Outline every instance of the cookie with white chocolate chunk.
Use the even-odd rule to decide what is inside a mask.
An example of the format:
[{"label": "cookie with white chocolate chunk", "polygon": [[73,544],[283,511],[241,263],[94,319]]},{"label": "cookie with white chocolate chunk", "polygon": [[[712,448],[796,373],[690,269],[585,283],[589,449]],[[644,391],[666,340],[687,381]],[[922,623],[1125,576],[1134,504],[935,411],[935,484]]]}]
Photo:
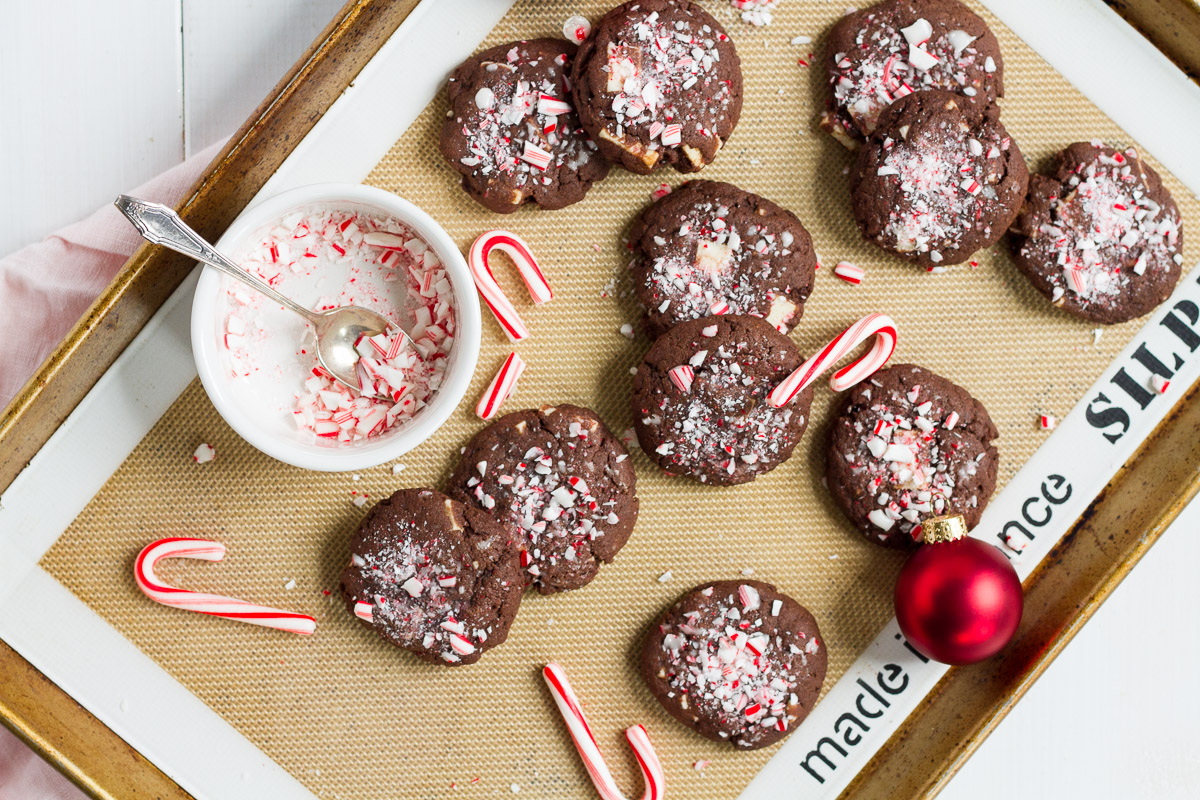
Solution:
[{"label": "cookie with white chocolate chunk", "polygon": [[921,543],[921,522],[934,515],[963,514],[969,529],[977,524],[994,490],[998,476],[997,430],[983,405],[961,387],[927,369],[911,364],[898,364],[882,370],[852,389],[832,425],[826,457],[826,484],[836,504],[861,533],[875,543],[905,549]]},{"label": "cookie with white chocolate chunk", "polygon": [[485,510],[516,529],[524,580],[544,594],[581,588],[595,577],[602,563],[610,563],[631,535],[638,512],[635,474],[624,447],[591,409],[562,404],[510,413],[494,421],[470,440],[448,485],[450,494],[468,505]]},{"label": "cookie with white chocolate chunk", "polygon": [[1181,275],[1183,238],[1180,212],[1157,173],[1131,148],[1120,150],[1095,142],[1077,142],[1057,154],[1052,175],[1033,175],[1025,203],[1013,226],[1015,263],[1033,285],[1056,305],[1081,318],[1104,325],[1122,322],[1147,314],[1170,296]]},{"label": "cookie with white chocolate chunk", "polygon": [[705,583],[684,594],[647,632],[640,655],[640,671],[651,692],[672,717],[708,739],[727,742],[742,750],[767,747],[794,731],[813,708],[820,693],[827,667],[827,651],[816,621],[809,611],[768,583],[742,580]]},{"label": "cookie with white chocolate chunk", "polygon": [[872,133],[883,110],[899,98],[931,88],[955,92],[965,108],[980,112],[1003,95],[1003,66],[998,41],[985,22],[957,0],[887,0],[843,16],[828,33],[824,61],[830,85],[826,111],[820,123],[823,129],[848,148],[855,148]]},{"label": "cookie with white chocolate chunk", "polygon": [[928,269],[962,263],[978,251],[992,246],[1001,238],[1019,212],[1028,184],[1028,171],[1019,149],[999,121],[999,108],[990,105],[980,116],[964,107],[961,96],[932,88],[897,100],[881,114],[877,127],[858,152],[850,177],[852,212],[865,240]]},{"label": "cookie with white chocolate chunk", "polygon": [[447,91],[450,107],[442,127],[439,147],[448,164],[460,174],[465,192],[494,212],[509,213],[530,202],[552,210],[580,201],[593,184],[606,176],[610,166],[581,126],[571,98],[568,74],[576,46],[563,40],[547,38],[507,43],[478,53],[459,66],[448,80]]},{"label": "cookie with white chocolate chunk", "polygon": [[342,573],[340,587],[348,610],[385,640],[430,662],[453,666],[474,663],[487,650],[504,642],[519,607],[524,588],[513,530],[482,511],[468,507],[432,489],[403,489],[376,504],[358,526],[350,545],[351,563]]},{"label": "cookie with white chocolate chunk", "polygon": [[712,162],[738,122],[742,105],[742,72],[734,45],[721,25],[697,3],[686,0],[630,0],[607,13],[595,25],[571,67],[573,88],[581,122],[607,158],[634,172],[646,174],[665,163],[682,172],[695,172]]},{"label": "cookie with white chocolate chunk", "polygon": [[786,334],[798,323],[813,286],[817,260],[809,233],[794,214],[768,200],[727,183],[693,180],[663,197],[646,209],[635,223],[630,240],[637,256],[631,268],[635,291],[645,310],[647,331],[656,337],[675,323],[712,315],[743,314],[762,317]]}]

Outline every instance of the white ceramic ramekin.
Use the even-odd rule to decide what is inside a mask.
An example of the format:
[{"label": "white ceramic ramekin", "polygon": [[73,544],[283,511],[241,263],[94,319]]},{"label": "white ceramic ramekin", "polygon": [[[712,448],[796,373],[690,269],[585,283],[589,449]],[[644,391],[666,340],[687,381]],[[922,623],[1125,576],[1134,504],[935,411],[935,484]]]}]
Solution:
[{"label": "white ceramic ramekin", "polygon": [[222,312],[218,305],[228,279],[212,268],[203,269],[192,304],[191,343],[198,373],[207,394],[222,417],[245,440],[264,453],[289,464],[310,470],[339,471],[363,469],[395,459],[424,442],[442,425],[464,397],[476,365],[481,335],[480,309],[469,267],[453,240],[428,214],[404,199],[380,189],[356,184],[319,184],[295,188],[251,206],[237,218],[216,244],[223,253],[236,254],[246,243],[246,239],[294,211],[313,207],[355,211],[392,217],[405,224],[434,250],[446,269],[454,291],[456,314],[456,337],[441,387],[434,393],[428,405],[408,421],[376,437],[355,444],[316,440],[298,429],[290,414],[279,411],[301,387],[279,381],[278,396],[262,396],[259,403],[235,387],[223,345]]}]

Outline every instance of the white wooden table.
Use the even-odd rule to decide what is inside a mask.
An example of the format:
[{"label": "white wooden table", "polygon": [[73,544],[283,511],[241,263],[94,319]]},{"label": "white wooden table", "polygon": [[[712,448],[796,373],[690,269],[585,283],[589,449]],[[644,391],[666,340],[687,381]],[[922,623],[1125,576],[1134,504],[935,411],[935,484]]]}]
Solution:
[{"label": "white wooden table", "polygon": [[[0,256],[45,236],[229,133],[244,119],[341,5],[339,0],[60,0],[53,3],[5,3],[6,39],[0,50],[0,237]],[[943,796],[955,800],[1007,799],[1017,795],[1076,798],[1180,798],[1200,796],[1200,695],[1194,680],[1200,658],[1200,629],[1193,610],[1200,596],[1196,573],[1200,558],[1200,503],[1193,504],[950,784]]]}]

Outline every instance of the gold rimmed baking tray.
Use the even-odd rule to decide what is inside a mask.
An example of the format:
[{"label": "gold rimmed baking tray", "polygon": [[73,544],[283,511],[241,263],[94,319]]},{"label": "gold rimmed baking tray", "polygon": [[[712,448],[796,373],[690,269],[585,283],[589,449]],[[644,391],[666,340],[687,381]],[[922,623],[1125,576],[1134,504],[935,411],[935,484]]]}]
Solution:
[{"label": "gold rimmed baking tray", "polygon": [[[973,668],[950,670],[918,711],[911,714],[847,790],[858,796],[920,796],[935,792],[983,738],[1151,544],[1197,489],[1195,476],[1200,457],[1196,434],[1200,413],[1192,391],[1176,407],[1026,583],[1027,613],[1019,637],[1003,657]],[[200,231],[215,237],[255,193],[417,3],[358,2],[349,4],[234,138],[179,210]],[[143,247],[0,420],[0,488],[7,485],[192,267],[185,260]],[[185,796],[182,790],[9,648],[0,643],[0,712],[7,723],[77,782],[97,796]],[[420,173],[400,164],[392,174],[385,163],[373,181],[402,189]],[[1185,63],[1190,48],[1168,52]],[[820,291],[836,291],[827,283]]]}]

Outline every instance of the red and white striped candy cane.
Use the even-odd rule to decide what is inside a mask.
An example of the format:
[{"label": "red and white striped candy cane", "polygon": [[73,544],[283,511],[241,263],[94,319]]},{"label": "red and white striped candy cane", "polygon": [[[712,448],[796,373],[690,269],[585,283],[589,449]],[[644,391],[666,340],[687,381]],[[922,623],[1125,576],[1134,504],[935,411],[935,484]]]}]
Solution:
[{"label": "red and white striped candy cane", "polygon": [[884,314],[872,313],[854,323],[835,338],[817,354],[806,361],[772,390],[767,401],[776,408],[784,406],[838,361],[867,340],[874,337],[874,342],[870,350],[849,365],[834,373],[830,380],[830,386],[836,392],[844,391],[862,381],[884,366],[894,351],[897,339],[897,325],[891,318]]},{"label": "red and white striped candy cane", "polygon": [[[543,676],[562,715],[591,780],[603,800],[626,800],[618,788],[604,760],[577,698],[562,667],[556,663],[549,663],[543,669]],[[635,725],[625,730],[626,737],[633,749],[645,781],[645,790],[641,800],[662,800],[664,788],[664,774],[662,766],[643,726]]]},{"label": "red and white striped candy cane", "polygon": [[226,551],[225,546],[219,542],[193,538],[172,537],[159,540],[147,545],[135,559],[134,575],[137,585],[151,600],[169,606],[304,635],[313,634],[317,623],[313,617],[250,603],[226,596],[196,592],[167,585],[157,578],[153,569],[159,561],[168,558],[189,558],[212,561],[221,561]]},{"label": "red and white striped candy cane", "polygon": [[512,352],[506,359],[500,369],[494,377],[477,404],[476,413],[481,419],[488,420],[495,416],[501,406],[513,392],[518,380],[525,369],[526,364],[516,352]]},{"label": "red and white striped candy cane", "polygon": [[530,333],[518,316],[516,311],[495,280],[489,264],[489,257],[492,251],[499,250],[505,253],[512,259],[523,279],[535,304],[541,304],[554,298],[552,290],[527,244],[516,234],[502,230],[490,230],[479,235],[470,248],[468,263],[478,290],[511,341],[516,342],[528,337]]}]

